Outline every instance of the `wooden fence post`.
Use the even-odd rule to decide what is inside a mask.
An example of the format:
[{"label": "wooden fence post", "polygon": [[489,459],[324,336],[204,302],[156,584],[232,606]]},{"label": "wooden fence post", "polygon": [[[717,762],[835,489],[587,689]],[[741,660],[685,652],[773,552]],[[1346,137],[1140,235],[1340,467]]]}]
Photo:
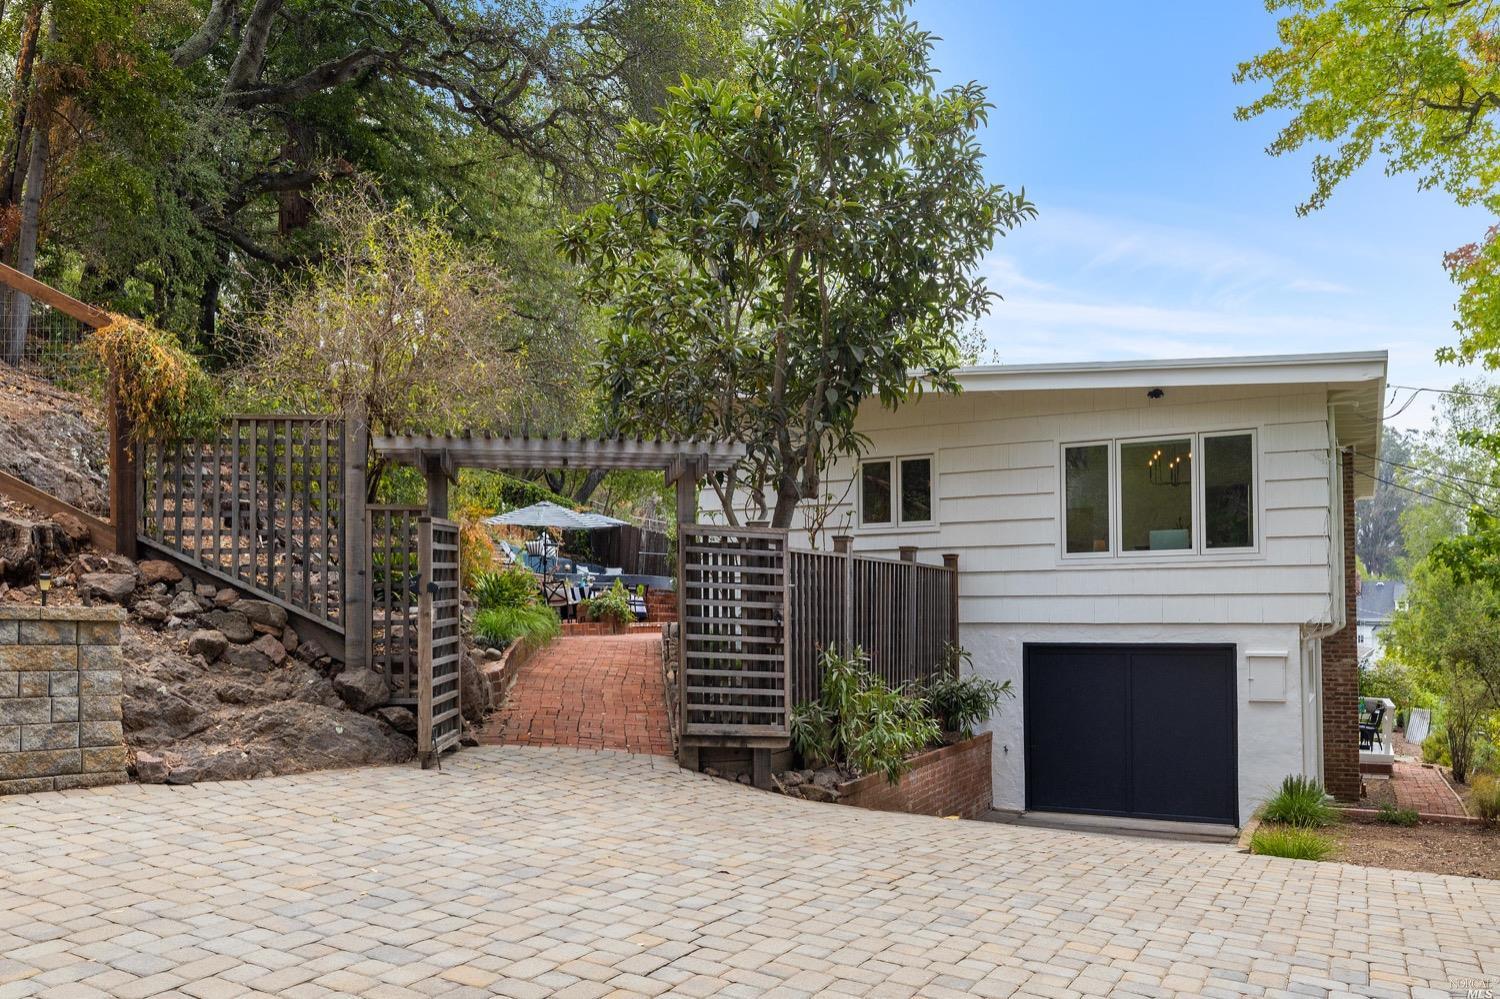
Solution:
[{"label": "wooden fence post", "polygon": [[367,524],[367,486],[366,475],[369,445],[369,428],[363,411],[354,409],[346,413],[344,421],[342,523],[343,540],[342,555],[342,578],[344,602],[344,661],[346,666],[369,667],[370,608],[367,603],[367,588],[370,570],[369,535]]},{"label": "wooden fence post", "polygon": [[[955,553],[944,553],[943,558],[944,567],[949,570],[948,631],[948,642],[956,648],[959,644],[959,586],[958,565],[959,555]],[[955,658],[954,669],[958,669],[957,662]]]},{"label": "wooden fence post", "polygon": [[844,656],[851,656],[854,646],[854,608],[855,604],[852,541],[852,535],[839,534],[832,537],[835,553],[843,556],[842,563],[843,585],[841,617],[841,651]]},{"label": "wooden fence post", "polygon": [[133,424],[120,396],[117,373],[110,372],[107,399],[108,435],[108,460],[110,476],[110,514],[115,552],[128,558],[136,558],[139,504],[135,438]]},{"label": "wooden fence post", "polygon": [[916,674],[918,615],[918,577],[915,562],[917,545],[903,545],[898,548],[900,561],[909,567],[902,570],[906,580],[903,622],[904,636],[902,645],[905,662],[904,672]]},{"label": "wooden fence post", "polygon": [[677,672],[679,727],[678,763],[680,767],[697,773],[700,767],[700,751],[698,745],[685,745],[687,714],[687,642],[686,599],[687,577],[686,540],[684,528],[696,522],[698,517],[698,492],[699,478],[697,461],[684,460],[675,467],[676,476],[677,560],[676,570],[677,586]]}]

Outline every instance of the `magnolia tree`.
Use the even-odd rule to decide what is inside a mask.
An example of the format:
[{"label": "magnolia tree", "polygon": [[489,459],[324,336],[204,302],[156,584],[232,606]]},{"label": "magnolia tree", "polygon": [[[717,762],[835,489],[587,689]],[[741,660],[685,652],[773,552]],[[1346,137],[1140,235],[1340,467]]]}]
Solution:
[{"label": "magnolia tree", "polygon": [[964,355],[963,333],[994,299],[977,269],[996,236],[1035,214],[1025,195],[985,181],[976,134],[990,108],[976,83],[940,91],[933,82],[931,37],[908,19],[902,0],[781,0],[771,4],[738,55],[738,73],[730,80],[687,79],[671,91],[658,119],[626,127],[610,197],[565,225],[562,246],[584,268],[587,291],[610,315],[600,374],[611,412],[623,431],[712,436],[746,443],[747,460],[714,483],[732,522],[737,518],[729,500],[740,488],[785,527],[799,501],[816,496],[830,460],[860,450],[855,413],[868,398],[892,407],[928,388],[955,389],[954,370]]}]

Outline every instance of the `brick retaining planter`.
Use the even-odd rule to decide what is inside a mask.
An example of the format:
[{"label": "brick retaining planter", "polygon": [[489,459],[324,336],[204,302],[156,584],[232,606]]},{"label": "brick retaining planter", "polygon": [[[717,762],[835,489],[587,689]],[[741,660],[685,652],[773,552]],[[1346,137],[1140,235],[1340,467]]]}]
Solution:
[{"label": "brick retaining planter", "polygon": [[916,757],[911,768],[897,785],[891,785],[882,774],[870,774],[838,787],[839,803],[877,810],[937,816],[955,815],[971,819],[989,810],[992,804],[991,733],[985,732],[971,739],[929,751]]},{"label": "brick retaining planter", "polygon": [[119,629],[125,613],[121,608],[0,606],[0,795],[124,783],[128,754],[124,745],[121,719],[122,667]]}]

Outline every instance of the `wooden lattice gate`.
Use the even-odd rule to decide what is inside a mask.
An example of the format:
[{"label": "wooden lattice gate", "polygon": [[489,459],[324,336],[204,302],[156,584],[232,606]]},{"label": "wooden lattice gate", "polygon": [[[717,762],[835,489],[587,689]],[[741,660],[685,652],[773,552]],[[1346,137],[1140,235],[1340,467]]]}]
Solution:
[{"label": "wooden lattice gate", "polygon": [[787,593],[787,531],[774,529],[679,525],[679,587],[681,615],[681,732],[685,745],[702,738],[718,743],[764,747],[784,744],[789,736],[788,677],[786,647]]},{"label": "wooden lattice gate", "polygon": [[461,676],[462,643],[460,633],[461,606],[458,525],[445,519],[422,517],[418,524],[421,585],[418,624],[418,751],[424,768],[431,765],[442,753],[458,745],[462,729]]}]

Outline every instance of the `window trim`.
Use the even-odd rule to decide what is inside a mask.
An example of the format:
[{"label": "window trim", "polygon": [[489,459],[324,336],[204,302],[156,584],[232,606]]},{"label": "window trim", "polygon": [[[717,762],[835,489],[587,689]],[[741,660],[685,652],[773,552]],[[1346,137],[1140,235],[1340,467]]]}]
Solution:
[{"label": "window trim", "polygon": [[[936,452],[916,452],[900,454],[863,456],[856,465],[854,482],[855,500],[855,529],[863,533],[896,532],[907,530],[926,530],[938,527],[939,476]],[[919,521],[902,520],[901,504],[902,462],[923,459],[929,461],[929,501],[932,514],[931,519]],[[866,465],[887,462],[891,464],[890,492],[891,520],[866,524],[864,517],[863,471]]]},{"label": "window trim", "polygon": [[[1264,485],[1261,479],[1262,463],[1258,430],[1252,426],[1218,430],[1194,431],[1165,431],[1123,437],[1071,440],[1058,444],[1057,503],[1058,512],[1057,549],[1059,561],[1068,564],[1131,561],[1158,562],[1201,562],[1207,560],[1236,560],[1261,554],[1265,508]],[[1194,458],[1191,544],[1188,548],[1157,551],[1122,551],[1123,497],[1119,473],[1121,445],[1188,439]],[[1209,549],[1206,544],[1206,477],[1199,473],[1204,461],[1203,442],[1206,438],[1248,436],[1251,442],[1251,505],[1252,517],[1251,544],[1246,547]],[[1067,548],[1066,453],[1069,448],[1107,445],[1109,449],[1110,548],[1108,552],[1068,553]]]},{"label": "window trim", "polygon": [[[1260,537],[1262,517],[1262,490],[1260,480],[1260,457],[1257,434],[1251,429],[1245,430],[1207,431],[1197,434],[1197,451],[1205,471],[1194,486],[1197,492],[1198,516],[1203,534],[1200,554],[1212,556],[1257,553],[1260,549]],[[1252,491],[1249,504],[1251,517],[1250,544],[1246,546],[1209,548],[1207,541],[1206,488],[1207,484],[1206,471],[1207,467],[1205,441],[1214,438],[1248,436],[1250,440],[1250,483]]]},{"label": "window trim", "polygon": [[[1113,558],[1118,545],[1117,536],[1118,520],[1115,508],[1114,494],[1117,458],[1115,442],[1109,437],[1095,440],[1073,441],[1060,444],[1058,453],[1059,459],[1058,493],[1060,509],[1058,542],[1059,550],[1063,557],[1071,561],[1094,561]],[[1108,550],[1101,552],[1068,552],[1067,547],[1067,467],[1066,454],[1069,449],[1099,446],[1106,447],[1107,536]]]}]

